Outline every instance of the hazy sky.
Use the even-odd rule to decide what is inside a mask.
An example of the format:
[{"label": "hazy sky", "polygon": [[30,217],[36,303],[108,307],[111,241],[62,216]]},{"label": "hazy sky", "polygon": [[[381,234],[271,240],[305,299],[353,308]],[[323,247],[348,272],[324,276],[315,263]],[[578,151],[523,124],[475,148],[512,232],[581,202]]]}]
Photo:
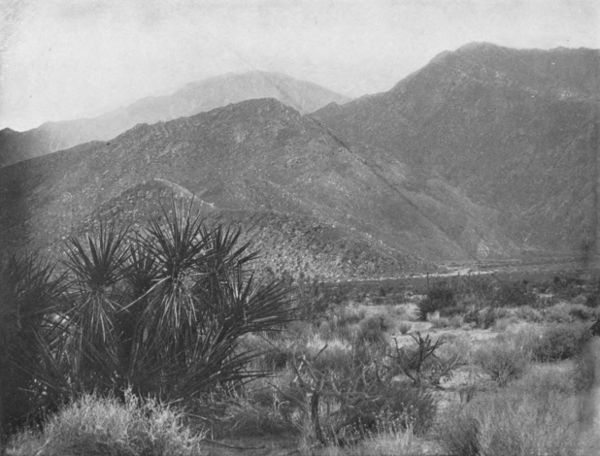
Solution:
[{"label": "hazy sky", "polygon": [[443,50],[456,48],[470,41],[486,41],[513,47],[600,47],[600,0],[255,0],[48,0],[30,1],[0,0],[0,128],[28,129],[47,121],[95,115],[145,96],[170,93],[188,82],[232,71],[238,72],[256,69],[280,72],[315,82],[343,94],[354,96],[386,90]]}]

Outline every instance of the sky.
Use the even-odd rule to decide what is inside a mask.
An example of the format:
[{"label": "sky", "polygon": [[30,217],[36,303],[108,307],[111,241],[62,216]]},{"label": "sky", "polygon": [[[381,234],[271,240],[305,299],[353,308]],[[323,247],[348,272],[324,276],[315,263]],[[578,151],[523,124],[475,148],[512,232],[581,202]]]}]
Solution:
[{"label": "sky", "polygon": [[0,128],[8,127],[18,130],[33,128],[47,121],[72,119],[97,115],[147,96],[169,94],[187,83],[230,72],[241,72],[253,70],[275,71],[316,83],[335,91],[353,97],[387,90],[408,74],[423,66],[438,53],[475,41],[483,41],[516,48],[600,47],[600,0],[193,0],[0,0]]}]

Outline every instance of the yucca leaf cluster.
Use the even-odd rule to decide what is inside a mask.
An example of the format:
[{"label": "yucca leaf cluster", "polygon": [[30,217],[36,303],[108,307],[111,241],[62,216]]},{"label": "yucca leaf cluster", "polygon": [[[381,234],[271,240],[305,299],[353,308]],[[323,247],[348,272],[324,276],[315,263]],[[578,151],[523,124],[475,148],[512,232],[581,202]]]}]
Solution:
[{"label": "yucca leaf cluster", "polygon": [[[66,240],[63,259],[57,265],[49,265],[36,256],[4,263],[0,293],[0,418],[3,423],[15,422],[42,408],[56,407],[60,402],[87,392],[118,394],[129,388],[137,395],[172,401],[200,398],[216,389],[229,388],[266,373],[248,368],[250,361],[261,353],[244,350],[238,342],[247,333],[279,330],[293,317],[288,288],[276,279],[266,282],[255,279],[252,268],[258,253],[251,251],[250,242],[242,242],[241,227],[205,222],[191,207],[174,203],[145,226],[132,229],[99,222],[93,231]],[[24,406],[16,413],[11,401],[16,396]]]}]

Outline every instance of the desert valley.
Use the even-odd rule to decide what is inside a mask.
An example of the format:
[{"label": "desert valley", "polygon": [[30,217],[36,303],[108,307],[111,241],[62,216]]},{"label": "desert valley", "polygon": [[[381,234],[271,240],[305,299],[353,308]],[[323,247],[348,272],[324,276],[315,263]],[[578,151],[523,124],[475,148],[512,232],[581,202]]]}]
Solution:
[{"label": "desert valley", "polygon": [[384,92],[351,98],[316,84],[271,71],[231,73],[191,83],[167,95],[146,98],[95,117],[49,122],[25,131],[0,130],[0,250],[3,264],[0,309],[0,420],[3,450],[10,455],[361,455],[599,455],[600,403],[597,381],[600,363],[599,198],[600,50],[583,48],[519,49],[488,43],[472,43],[443,52]]}]

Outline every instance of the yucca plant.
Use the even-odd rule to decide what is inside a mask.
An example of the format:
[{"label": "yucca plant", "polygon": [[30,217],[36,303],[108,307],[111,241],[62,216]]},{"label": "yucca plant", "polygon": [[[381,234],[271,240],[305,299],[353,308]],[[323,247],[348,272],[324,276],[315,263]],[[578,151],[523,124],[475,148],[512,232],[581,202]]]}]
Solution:
[{"label": "yucca plant", "polygon": [[248,243],[240,244],[241,230],[221,225],[210,227],[191,208],[173,204],[171,210],[163,209],[162,217],[152,220],[145,234],[136,237],[128,275],[129,282],[138,286],[133,297],[133,303],[144,302],[132,339],[130,359],[133,367],[128,370],[137,378],[130,378],[142,393],[157,394],[165,398],[197,396],[217,385],[247,379],[262,373],[249,371],[244,368],[257,354],[238,350],[237,339],[245,333],[276,329],[292,317],[289,306],[287,289],[276,281],[266,284],[256,284],[249,270],[250,262],[256,258],[256,253],[250,252]]},{"label": "yucca plant", "polygon": [[64,291],[64,281],[62,275],[56,274],[53,267],[35,254],[22,258],[13,257],[0,264],[0,437],[26,421],[35,418],[35,414],[54,407],[61,399],[51,387],[51,383],[60,383],[52,380],[56,375],[54,367],[48,363],[52,348],[60,338],[61,333],[57,317]]},{"label": "yucca plant", "polygon": [[129,251],[126,244],[128,229],[118,229],[110,225],[100,224],[97,233],[88,234],[84,241],[74,237],[70,238],[67,243],[65,265],[68,272],[68,308],[64,311],[70,334],[68,349],[72,356],[71,363],[71,378],[77,390],[84,391],[98,390],[103,391],[110,391],[116,383],[119,370],[119,335],[117,325],[118,315],[129,300],[127,292],[123,287],[123,280],[129,259]]},{"label": "yucca plant", "polygon": [[66,243],[61,276],[36,256],[23,261],[13,260],[3,268],[0,292],[0,423],[15,422],[15,417],[25,419],[33,409],[44,410],[85,393],[120,393],[129,387],[137,394],[171,401],[198,397],[217,388],[230,387],[267,372],[249,370],[247,366],[260,353],[242,350],[237,342],[245,333],[277,330],[293,318],[287,288],[279,282],[260,283],[253,278],[251,267],[256,255],[242,239],[241,229],[207,224],[188,206],[174,204],[146,227],[136,232],[104,222],[82,237],[71,237]]},{"label": "yucca plant", "polygon": [[68,328],[68,344],[63,349],[69,353],[70,372],[69,380],[76,391],[118,391],[130,386],[139,395],[151,395],[170,400],[198,396],[219,385],[241,382],[265,372],[249,371],[246,367],[257,353],[240,350],[236,340],[246,333],[276,330],[292,318],[287,289],[280,282],[256,283],[249,267],[258,254],[250,251],[250,244],[241,242],[241,229],[221,225],[209,226],[192,207],[174,203],[144,228],[134,233],[102,223],[97,231],[86,235],[84,241],[72,237],[67,244],[65,265],[67,270],[69,288],[65,318]]}]

